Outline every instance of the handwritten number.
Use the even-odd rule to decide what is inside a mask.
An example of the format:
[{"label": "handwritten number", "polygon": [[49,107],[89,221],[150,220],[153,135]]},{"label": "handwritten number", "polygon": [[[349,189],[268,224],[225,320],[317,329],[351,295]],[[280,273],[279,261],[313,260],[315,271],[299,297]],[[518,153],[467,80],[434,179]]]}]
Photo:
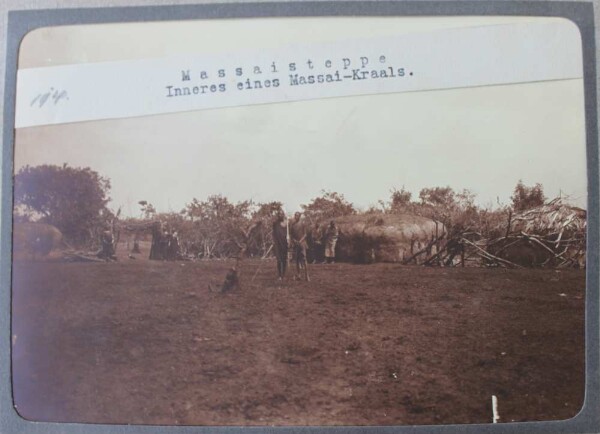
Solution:
[{"label": "handwritten number", "polygon": [[54,103],[56,105],[62,100],[68,100],[68,94],[66,90],[59,91],[53,89],[55,88],[50,88],[50,91],[38,94],[35,98],[31,101],[30,106],[34,106],[37,102],[38,108],[42,108],[50,98]]}]

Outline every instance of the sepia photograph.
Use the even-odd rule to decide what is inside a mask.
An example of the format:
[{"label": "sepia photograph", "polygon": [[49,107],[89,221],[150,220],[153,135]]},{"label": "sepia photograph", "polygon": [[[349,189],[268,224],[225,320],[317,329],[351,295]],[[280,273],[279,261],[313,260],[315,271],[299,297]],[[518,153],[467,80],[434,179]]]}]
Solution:
[{"label": "sepia photograph", "polygon": [[370,426],[478,424],[565,420],[575,417],[584,403],[587,188],[586,133],[580,34],[574,24],[561,18],[475,17],[390,17],[268,18],[65,26],[40,28],[26,35],[19,53],[15,142],[12,274],[12,344],[13,394],[16,411],[30,421],[117,424],[240,426]]}]

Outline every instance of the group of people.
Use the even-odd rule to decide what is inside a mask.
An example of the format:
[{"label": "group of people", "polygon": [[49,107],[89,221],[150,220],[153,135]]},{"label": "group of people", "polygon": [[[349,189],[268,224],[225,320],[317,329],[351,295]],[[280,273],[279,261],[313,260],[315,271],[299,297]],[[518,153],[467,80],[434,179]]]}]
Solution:
[{"label": "group of people", "polygon": [[307,263],[323,262],[322,257],[328,263],[335,263],[335,247],[340,233],[333,219],[323,232],[318,222],[310,230],[303,220],[300,212],[296,212],[293,219],[286,224],[285,217],[282,212],[277,215],[273,223],[272,232],[274,253],[277,260],[277,271],[279,280],[283,280],[286,273],[288,261],[288,254],[291,248],[293,262],[297,265],[294,279],[301,279],[301,273],[306,281],[310,281]]},{"label": "group of people", "polygon": [[335,250],[339,234],[339,230],[334,220],[331,220],[324,230],[318,221],[308,233],[307,240],[308,247],[307,254],[307,259],[309,263],[334,263],[336,255]]},{"label": "group of people", "polygon": [[153,230],[152,242],[149,259],[154,260],[162,260],[171,261],[181,259],[179,239],[177,232],[173,232],[160,228],[160,230]]}]

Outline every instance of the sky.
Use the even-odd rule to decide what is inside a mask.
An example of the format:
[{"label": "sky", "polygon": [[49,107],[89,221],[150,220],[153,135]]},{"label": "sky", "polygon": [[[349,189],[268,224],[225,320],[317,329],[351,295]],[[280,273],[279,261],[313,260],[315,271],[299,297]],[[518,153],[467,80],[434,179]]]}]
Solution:
[{"label": "sky", "polygon": [[[340,192],[356,206],[363,209],[389,198],[392,189],[405,187],[416,198],[421,187],[449,186],[458,191],[466,188],[477,194],[477,202],[483,206],[509,203],[512,190],[521,178],[526,185],[543,184],[547,196],[569,195],[575,205],[586,207],[586,175],[583,80],[577,79],[520,84],[339,98],[197,111],[172,114],[17,129],[14,166],[67,163],[72,166],[90,167],[111,180],[111,208],[122,208],[125,215],[139,215],[138,201],[148,200],[160,211],[179,211],[195,197],[201,200],[212,194],[222,194],[234,201],[251,199],[257,202],[280,200],[291,213],[325,190]],[[106,49],[126,26],[94,26],[49,30],[34,34],[24,42],[19,66],[26,67],[161,55],[177,46],[177,53],[187,52],[181,41],[190,39],[190,32],[224,31],[201,22],[184,26],[135,27],[120,49]],[[423,31],[428,28],[481,24],[475,19],[464,21],[432,19],[395,22],[370,19],[353,32]],[[299,19],[285,25],[273,24],[286,38],[298,37],[306,22]],[[144,35],[157,39],[154,48],[135,48],[135,43]],[[331,39],[331,26],[317,27],[311,38]],[[246,33],[246,45],[266,40],[263,32]],[[215,50],[215,44],[202,43],[193,50]],[[341,38],[348,27],[339,22],[335,37]],[[240,39],[224,37],[219,46],[226,46]],[[263,29],[265,22],[252,24]]]}]

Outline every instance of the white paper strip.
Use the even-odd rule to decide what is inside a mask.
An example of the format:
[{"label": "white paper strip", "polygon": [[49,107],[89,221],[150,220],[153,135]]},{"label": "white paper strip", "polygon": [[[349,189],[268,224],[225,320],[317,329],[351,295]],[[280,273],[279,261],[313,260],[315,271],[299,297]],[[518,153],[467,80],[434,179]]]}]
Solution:
[{"label": "white paper strip", "polygon": [[454,88],[582,78],[581,44],[578,28],[567,20],[544,23],[527,23],[454,29],[384,38],[355,40],[316,45],[300,45],[272,50],[111,62],[80,64],[19,70],[17,81],[16,128],[20,127],[139,116],[213,108],[296,101],[322,98]]}]

